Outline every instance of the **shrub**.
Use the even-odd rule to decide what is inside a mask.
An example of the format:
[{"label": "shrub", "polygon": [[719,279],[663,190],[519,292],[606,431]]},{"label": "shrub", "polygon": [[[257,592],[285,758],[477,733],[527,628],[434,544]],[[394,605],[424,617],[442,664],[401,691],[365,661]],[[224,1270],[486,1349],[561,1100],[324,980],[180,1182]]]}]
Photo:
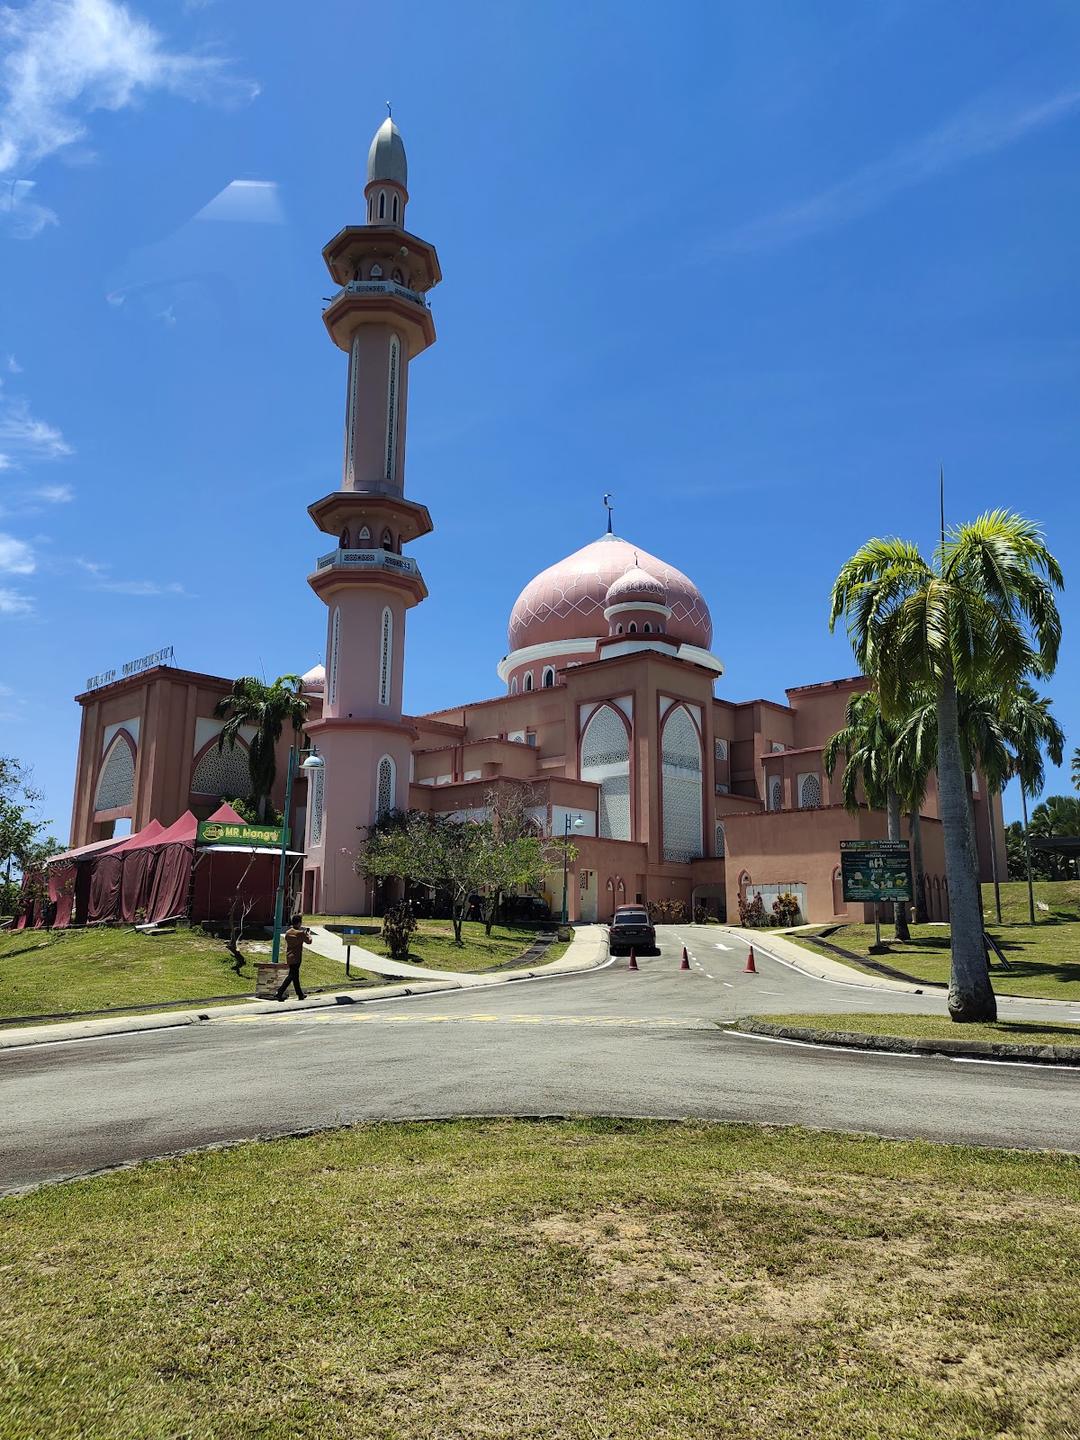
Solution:
[{"label": "shrub", "polygon": [[706,924],[709,918],[709,913],[707,905],[703,902],[699,902],[695,905],[694,914],[694,922],[697,924]]},{"label": "shrub", "polygon": [[687,907],[683,901],[676,899],[666,899],[658,901],[646,901],[646,908],[652,923],[676,923],[685,922],[687,918]]},{"label": "shrub", "polygon": [[756,892],[750,901],[740,893],[739,900],[739,907],[740,925],[745,928],[768,928],[770,921],[764,907],[764,903],[761,894]]},{"label": "shrub", "polygon": [[417,927],[417,920],[410,902],[400,902],[388,908],[383,918],[382,933],[388,947],[391,958],[398,960],[407,960],[410,951],[411,941]]},{"label": "shrub", "polygon": [[784,892],[777,896],[772,905],[772,910],[775,917],[775,924],[783,927],[792,926],[798,924],[800,913],[800,903],[798,897],[790,892]]}]

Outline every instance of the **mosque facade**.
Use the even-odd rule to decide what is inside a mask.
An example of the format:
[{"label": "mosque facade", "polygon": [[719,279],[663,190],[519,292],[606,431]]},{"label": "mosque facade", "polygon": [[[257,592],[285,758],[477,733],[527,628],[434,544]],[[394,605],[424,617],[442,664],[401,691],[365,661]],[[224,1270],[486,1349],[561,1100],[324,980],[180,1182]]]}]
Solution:
[{"label": "mosque facade", "polygon": [[[306,731],[326,763],[299,780],[290,817],[294,835],[304,834],[303,907],[310,912],[363,915],[372,907],[371,885],[355,869],[359,832],[390,810],[410,808],[465,818],[482,817],[499,787],[526,785],[535,823],[547,835],[571,835],[576,854],[566,879],[571,919],[606,920],[619,903],[677,901],[737,920],[740,898],[794,893],[808,922],[863,918],[863,906],[845,905],[840,884],[840,841],[886,836],[885,814],[865,809],[853,817],[841,806],[840,775],[826,776],[821,756],[862,676],[787,689],[784,702],[718,697],[725,667],[715,653],[708,601],[697,584],[668,561],[613,533],[609,510],[608,531],[526,583],[509,612],[507,651],[497,666],[500,694],[416,716],[401,708],[408,612],[428,595],[411,543],[434,529],[428,509],[404,493],[409,367],[436,339],[429,294],[442,278],[435,247],[406,230],[407,161],[398,127],[388,118],[373,139],[368,159],[364,223],[342,229],[322,251],[336,290],[322,316],[330,339],[346,356],[342,470],[339,486],[307,507],[312,523],[327,537],[307,581],[326,606],[325,662],[302,677],[309,708]],[[201,817],[247,789],[246,734],[236,751],[220,750],[213,704],[232,688],[229,679],[161,666],[84,692],[71,845],[105,841],[119,822],[138,829],[155,818],[167,826],[188,808]],[[921,816],[928,905],[933,919],[947,919],[948,897],[936,791],[931,781]],[[976,774],[973,794],[981,871],[1006,874],[1000,796],[989,794]],[[282,738],[275,803],[281,807],[288,738]],[[548,902],[561,909],[562,875],[551,877]]]}]

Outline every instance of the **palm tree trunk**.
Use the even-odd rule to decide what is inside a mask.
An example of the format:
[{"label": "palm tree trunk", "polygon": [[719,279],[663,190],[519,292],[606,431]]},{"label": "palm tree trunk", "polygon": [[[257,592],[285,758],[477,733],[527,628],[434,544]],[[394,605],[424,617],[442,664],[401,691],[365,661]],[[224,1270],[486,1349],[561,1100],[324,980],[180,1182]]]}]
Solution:
[{"label": "palm tree trunk", "polygon": [[956,687],[951,671],[939,681],[937,695],[938,725],[938,790],[949,892],[951,967],[948,1007],[953,1020],[960,1023],[991,1022],[996,1019],[996,1002],[990,979],[983,934],[983,926],[975,856],[975,843],[961,748]]},{"label": "palm tree trunk", "polygon": [[[900,801],[898,793],[890,787],[887,793],[887,814],[888,838],[892,841],[902,841]],[[893,903],[893,916],[896,940],[906,943],[910,942],[906,902],[898,901]]]},{"label": "palm tree trunk", "polygon": [[992,876],[994,890],[996,918],[998,925],[1002,924],[1000,881],[998,867],[993,805],[988,801],[988,809],[990,824],[990,845]]},{"label": "palm tree trunk", "polygon": [[916,886],[916,924],[924,925],[930,922],[926,896],[926,884],[921,827],[921,817],[918,809],[913,809],[909,816],[909,828],[912,841]]},{"label": "palm tree trunk", "polygon": [[1030,923],[1035,926],[1036,920],[1033,887],[1032,864],[1031,857],[1026,789],[1022,781],[1021,790],[1024,840]]}]

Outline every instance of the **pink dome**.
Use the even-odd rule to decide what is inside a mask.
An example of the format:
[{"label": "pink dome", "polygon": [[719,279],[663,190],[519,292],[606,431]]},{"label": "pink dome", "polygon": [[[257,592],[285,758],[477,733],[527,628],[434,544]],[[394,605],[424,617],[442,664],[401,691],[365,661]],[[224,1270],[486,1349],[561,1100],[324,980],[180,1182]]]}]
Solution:
[{"label": "pink dome", "polygon": [[609,587],[606,596],[607,607],[635,600],[664,605],[666,601],[666,591],[662,582],[637,564],[628,570]]},{"label": "pink dome", "polygon": [[512,610],[508,630],[510,650],[576,638],[603,637],[608,631],[603,615],[610,587],[630,570],[639,569],[648,572],[648,578],[664,586],[665,602],[672,611],[666,630],[670,637],[708,650],[712,637],[711,615],[700,591],[685,574],[621,538],[607,534],[541,572],[523,589]]}]

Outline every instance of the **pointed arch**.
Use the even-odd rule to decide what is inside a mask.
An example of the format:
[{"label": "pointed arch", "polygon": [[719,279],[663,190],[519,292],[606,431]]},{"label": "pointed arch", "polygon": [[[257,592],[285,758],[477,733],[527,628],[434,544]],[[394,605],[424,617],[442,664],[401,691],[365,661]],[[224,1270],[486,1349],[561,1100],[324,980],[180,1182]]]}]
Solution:
[{"label": "pointed arch", "polygon": [[340,607],[335,607],[332,613],[330,626],[329,657],[326,694],[328,707],[336,704],[337,694],[338,668],[340,637]]},{"label": "pointed arch", "polygon": [[542,677],[542,688],[550,688],[554,686],[555,682],[555,671],[553,666],[548,665],[543,668]]},{"label": "pointed arch", "polygon": [[388,755],[383,755],[378,762],[376,781],[376,821],[380,820],[394,809],[396,785],[396,766],[393,758]]},{"label": "pointed arch", "polygon": [[703,774],[701,741],[696,722],[683,704],[670,707],[664,718],[661,740],[663,849],[664,860],[684,862],[703,854]]},{"label": "pointed arch", "polygon": [[621,840],[631,840],[630,735],[626,719],[615,706],[605,703],[598,706],[589,718],[582,734],[579,771],[581,779],[599,784],[598,831],[600,837]]},{"label": "pointed arch", "polygon": [[195,795],[208,796],[218,799],[247,797],[252,791],[248,743],[239,735],[234,746],[220,747],[219,735],[214,735],[203,747],[194,762],[189,791]]},{"label": "pointed arch", "polygon": [[308,802],[309,820],[309,840],[312,847],[322,844],[324,805],[324,767],[319,767],[313,771],[305,772],[309,774],[309,798]]},{"label": "pointed arch", "polygon": [[114,735],[104,754],[95,793],[94,810],[98,812],[130,807],[133,801],[136,748],[134,740],[126,728],[121,728]]},{"label": "pointed arch", "polygon": [[398,405],[400,382],[400,366],[401,344],[399,337],[395,333],[390,340],[388,355],[387,412],[385,470],[385,480],[391,483],[395,478],[397,466],[398,431]]},{"label": "pointed arch", "polygon": [[716,858],[726,858],[727,853],[726,848],[726,835],[725,828],[722,822],[717,822],[715,829],[715,854]]}]

